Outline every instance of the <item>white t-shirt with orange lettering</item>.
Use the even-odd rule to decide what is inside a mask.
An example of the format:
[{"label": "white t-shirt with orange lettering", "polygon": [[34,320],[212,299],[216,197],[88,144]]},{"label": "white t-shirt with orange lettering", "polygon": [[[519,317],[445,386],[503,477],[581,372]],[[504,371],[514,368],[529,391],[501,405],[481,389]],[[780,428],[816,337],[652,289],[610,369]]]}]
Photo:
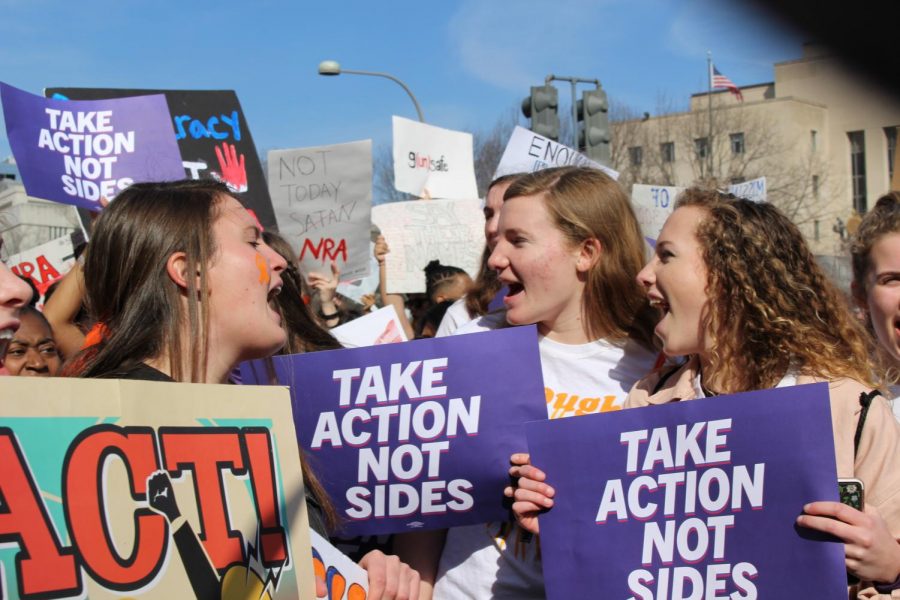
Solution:
[{"label": "white t-shirt with orange lettering", "polygon": [[[434,594],[435,600],[463,598],[494,598],[525,599],[545,597],[540,551],[540,538],[527,533],[512,522],[483,524],[450,529],[441,559]],[[657,354],[633,342],[618,345],[602,340],[580,345],[565,345],[542,337],[539,343],[548,414],[551,419],[622,409],[624,399],[634,383],[653,369]],[[506,326],[505,313],[486,315],[467,324],[457,330],[456,335],[498,329]]]}]

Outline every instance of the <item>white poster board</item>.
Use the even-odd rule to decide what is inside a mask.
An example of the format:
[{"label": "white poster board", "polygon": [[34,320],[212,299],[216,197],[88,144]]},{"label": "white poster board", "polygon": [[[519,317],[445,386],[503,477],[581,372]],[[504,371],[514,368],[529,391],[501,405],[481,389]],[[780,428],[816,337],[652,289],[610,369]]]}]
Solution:
[{"label": "white poster board", "polygon": [[74,252],[71,235],[66,235],[41,245],[10,257],[7,264],[15,274],[31,278],[42,297],[50,285],[59,280],[71,269],[75,262]]},{"label": "white poster board", "polygon": [[334,328],[329,331],[344,348],[353,348],[392,343],[396,343],[408,341],[394,306],[386,306],[376,311],[355,319],[343,325]]},{"label": "white poster board", "polygon": [[494,175],[494,179],[504,175],[534,172],[553,167],[570,166],[583,166],[598,169],[604,172],[617,181],[620,173],[590,159],[572,148],[542,136],[520,126],[516,126],[504,151],[497,169]]},{"label": "white poster board", "polygon": [[640,184],[634,184],[632,190],[632,205],[644,236],[655,241],[658,237],[665,221],[672,212],[676,198],[685,188],[673,186],[655,186]]},{"label": "white poster board", "polygon": [[728,191],[738,197],[747,199],[756,202],[763,202],[767,201],[767,189],[766,176],[730,185]]},{"label": "white poster board", "polygon": [[368,576],[367,572],[331,544],[327,539],[310,529],[310,539],[312,548],[314,572],[325,580],[328,592],[325,597],[335,600],[350,600],[365,599],[368,593]]},{"label": "white poster board", "polygon": [[474,279],[477,275],[484,246],[484,219],[481,201],[476,199],[462,200],[419,200],[382,204],[373,208],[372,219],[379,227],[391,250],[387,257],[387,288],[390,293],[420,293],[426,290],[424,269],[429,262],[436,259],[444,265],[462,268]]},{"label": "white poster board", "polygon": [[343,144],[296,149],[270,151],[268,155],[268,184],[279,231],[297,251],[303,272],[316,271],[329,274],[331,261],[335,260],[341,271],[341,280],[353,280],[366,276],[369,271],[369,236],[372,193],[372,164],[371,139]]},{"label": "white poster board", "polygon": [[445,129],[399,117],[393,116],[393,149],[395,184],[396,189],[419,197],[457,199],[474,198],[478,196],[474,167],[472,134]]}]

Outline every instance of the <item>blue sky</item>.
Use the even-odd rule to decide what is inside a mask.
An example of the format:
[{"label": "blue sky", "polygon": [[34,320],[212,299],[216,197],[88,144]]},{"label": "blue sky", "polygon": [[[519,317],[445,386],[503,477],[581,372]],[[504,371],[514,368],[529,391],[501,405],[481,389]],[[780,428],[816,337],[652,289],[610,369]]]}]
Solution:
[{"label": "blue sky", "polygon": [[[387,71],[404,80],[418,97],[429,124],[469,131],[490,129],[500,116],[516,110],[531,85],[540,85],[548,73],[600,79],[611,98],[641,112],[655,112],[660,96],[684,107],[690,94],[706,89],[706,51],[711,50],[718,69],[740,86],[773,80],[772,63],[801,57],[802,36],[784,29],[738,0],[452,0],[441,2],[312,2],[280,0],[193,2],[158,0],[0,0],[0,80],[34,93],[51,86],[236,90],[261,155],[270,149],[311,146],[372,138],[377,146],[391,144],[391,114],[415,118],[414,107],[401,88],[389,80],[357,76],[322,77],[316,74],[320,60],[335,59],[348,69]],[[558,83],[563,111],[570,98],[568,83]],[[11,154],[4,130],[0,134],[0,160]]]}]

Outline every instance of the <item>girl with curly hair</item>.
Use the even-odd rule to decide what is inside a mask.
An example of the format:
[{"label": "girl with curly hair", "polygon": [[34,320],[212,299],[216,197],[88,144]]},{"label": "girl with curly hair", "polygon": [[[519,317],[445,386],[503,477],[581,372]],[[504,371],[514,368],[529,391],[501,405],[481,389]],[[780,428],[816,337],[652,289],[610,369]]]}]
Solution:
[{"label": "girl with curly hair", "polygon": [[[668,356],[688,357],[682,366],[653,373],[636,384],[625,401],[626,409],[767,388],[828,381],[838,476],[859,478],[866,484],[867,504],[864,512],[836,502],[814,502],[806,505],[797,525],[833,534],[845,542],[847,571],[867,582],[853,589],[863,597],[890,590],[900,575],[900,451],[900,429],[883,397],[870,393],[879,387],[870,357],[871,340],[839,292],[818,266],[796,226],[771,204],[752,202],[714,191],[689,189],[681,196],[660,235],[654,256],[637,277],[661,315],[655,330]],[[517,488],[507,492],[516,499],[513,509],[523,528],[538,531],[537,513],[553,505],[554,490],[545,483],[546,475],[531,465],[519,468],[514,475],[521,475]],[[853,443],[862,411],[861,400],[869,405],[858,445]]]}]

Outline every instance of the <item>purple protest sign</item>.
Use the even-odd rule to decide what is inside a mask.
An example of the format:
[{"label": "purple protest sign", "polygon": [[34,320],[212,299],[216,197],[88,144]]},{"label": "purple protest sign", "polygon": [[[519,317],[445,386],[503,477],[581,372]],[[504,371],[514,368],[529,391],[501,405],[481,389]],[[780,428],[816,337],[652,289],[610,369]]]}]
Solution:
[{"label": "purple protest sign", "polygon": [[110,199],[133,182],[176,180],[184,177],[184,169],[165,99],[162,95],[99,101],[72,101],[45,99],[0,82],[0,90],[8,138],[24,185],[29,195],[96,211],[101,196]]},{"label": "purple protest sign", "polygon": [[543,469],[556,492],[554,508],[540,517],[542,556],[547,591],[550,598],[614,598],[698,600],[705,598],[790,598],[847,599],[843,546],[794,526],[805,502],[838,499],[834,452],[827,383],[754,392],[525,425],[533,464]]},{"label": "purple protest sign", "polygon": [[[344,522],[341,535],[372,535],[507,520],[511,517],[501,490],[508,484],[509,455],[525,450],[524,422],[547,418],[546,403],[535,327],[521,327],[474,334],[273,358],[278,382],[290,385],[298,437]],[[260,361],[241,366],[243,383],[268,382],[266,365]]]}]

